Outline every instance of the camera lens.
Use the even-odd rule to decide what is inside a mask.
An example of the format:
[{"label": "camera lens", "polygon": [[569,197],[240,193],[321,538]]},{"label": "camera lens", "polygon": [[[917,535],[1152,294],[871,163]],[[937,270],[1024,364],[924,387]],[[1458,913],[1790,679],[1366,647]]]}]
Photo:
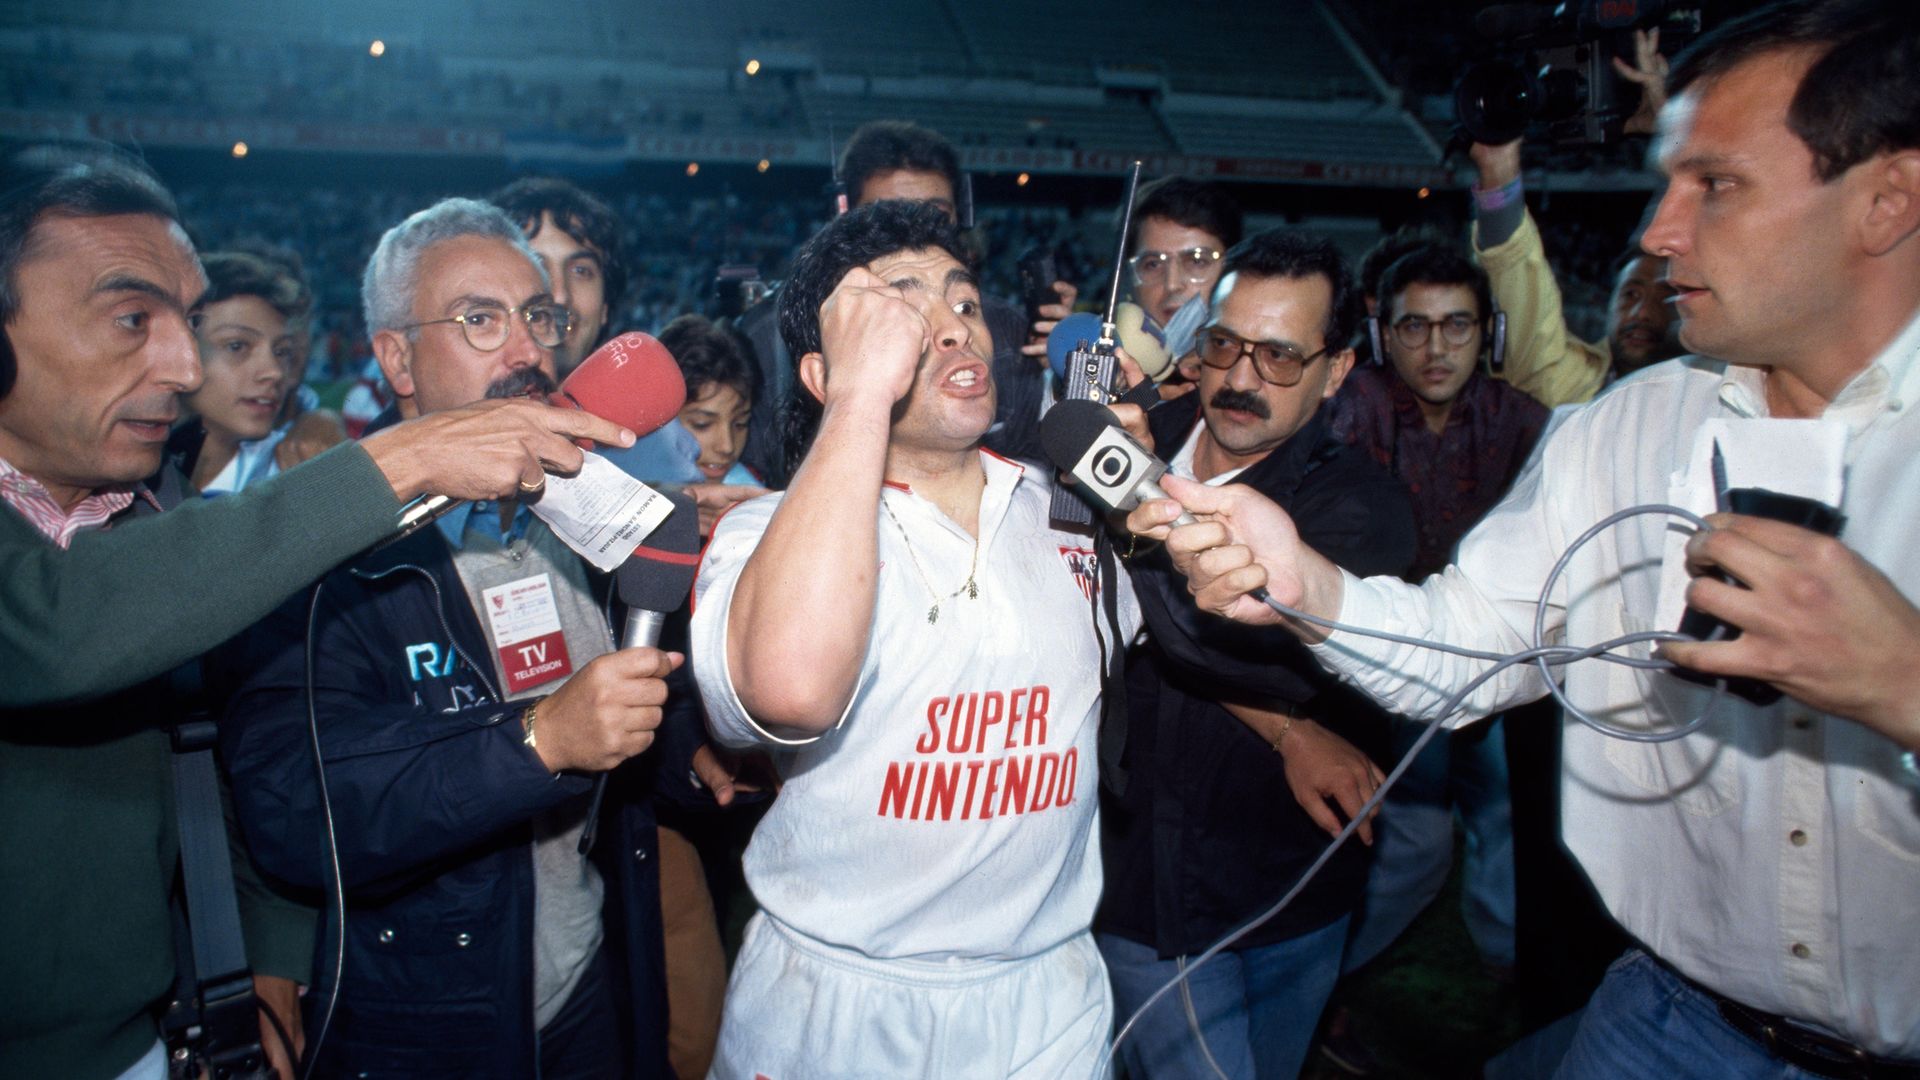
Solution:
[{"label": "camera lens", "polygon": [[1538,115],[1541,120],[1553,123],[1574,119],[1580,115],[1586,103],[1587,93],[1586,79],[1576,70],[1557,68],[1542,72],[1538,84],[1541,90],[1538,105]]},{"label": "camera lens", "polygon": [[1536,80],[1520,67],[1503,63],[1482,63],[1469,68],[1455,89],[1455,117],[1474,142],[1498,146],[1520,138],[1539,108],[1540,89]]}]

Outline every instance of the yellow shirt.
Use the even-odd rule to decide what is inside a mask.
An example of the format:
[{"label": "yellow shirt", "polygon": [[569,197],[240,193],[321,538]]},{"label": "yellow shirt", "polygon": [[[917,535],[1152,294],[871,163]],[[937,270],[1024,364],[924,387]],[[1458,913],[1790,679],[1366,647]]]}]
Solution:
[{"label": "yellow shirt", "polygon": [[1590,400],[1606,383],[1612,365],[1607,341],[1588,343],[1569,334],[1564,318],[1562,295],[1544,253],[1537,228],[1528,212],[1512,236],[1492,248],[1480,250],[1478,221],[1474,223],[1472,235],[1475,251],[1489,276],[1495,304],[1508,318],[1503,379],[1551,408]]}]

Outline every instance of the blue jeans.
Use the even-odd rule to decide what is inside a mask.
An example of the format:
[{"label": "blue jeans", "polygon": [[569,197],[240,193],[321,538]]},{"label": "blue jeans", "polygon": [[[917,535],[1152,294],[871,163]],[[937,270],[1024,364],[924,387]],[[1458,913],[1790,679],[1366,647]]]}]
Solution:
[{"label": "blue jeans", "polygon": [[1554,1080],[1812,1080],[1816,1075],[1783,1063],[1726,1023],[1713,1002],[1642,951],[1634,949],[1614,964],[1587,1007]]},{"label": "blue jeans", "polygon": [[[1119,1049],[1129,1080],[1252,1080],[1294,1080],[1302,1068],[1323,1009],[1339,973],[1349,918],[1343,917],[1328,926],[1276,944],[1243,950],[1225,950],[1189,978],[1184,996],[1179,987],[1167,993],[1142,1017]],[[1123,1025],[1151,994],[1179,973],[1187,958],[1162,961],[1153,948],[1104,932],[1095,936],[1114,987],[1116,1023]]]},{"label": "blue jeans", "polygon": [[[1445,731],[1435,736],[1389,793],[1376,820],[1373,861],[1362,905],[1354,917],[1342,972],[1354,970],[1386,951],[1442,889],[1452,866],[1453,814],[1458,808],[1467,838],[1461,913],[1478,952],[1489,963],[1513,965],[1515,957],[1515,914],[1512,817],[1502,719],[1487,721],[1487,730],[1463,738]],[[1395,728],[1393,759],[1403,756],[1424,730],[1424,724],[1402,720]]]}]

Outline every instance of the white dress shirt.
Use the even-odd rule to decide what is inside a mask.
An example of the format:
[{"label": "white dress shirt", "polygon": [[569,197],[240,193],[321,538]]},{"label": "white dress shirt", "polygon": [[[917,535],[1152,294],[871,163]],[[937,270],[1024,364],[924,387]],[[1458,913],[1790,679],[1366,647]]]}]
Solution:
[{"label": "white dress shirt", "polygon": [[[1568,720],[1562,761],[1563,835],[1616,919],[1653,952],[1702,985],[1755,1008],[1788,1016],[1884,1055],[1920,1058],[1920,783],[1900,745],[1850,720],[1821,714],[1788,698],[1762,709],[1729,695],[1705,729],[1676,742],[1645,744],[1613,739]],[[1463,540],[1457,564],[1416,587],[1386,578],[1346,579],[1341,621],[1504,652],[1530,644],[1536,600],[1553,562],[1578,535],[1616,509],[1666,501],[1710,510],[1713,496],[1699,432],[1755,425],[1768,416],[1761,371],[1696,358],[1646,368],[1563,418],[1506,499]],[[1889,576],[1908,599],[1920,596],[1920,431],[1920,317],[1916,319],[1812,421],[1763,421],[1834,449],[1832,466],[1793,483],[1840,492],[1844,542]],[[1601,536],[1578,554],[1550,600],[1547,638],[1584,646],[1630,632],[1675,627],[1685,526],[1670,517],[1643,515]],[[1324,663],[1401,712],[1428,716],[1484,665],[1477,661],[1339,632],[1315,649]],[[1586,660],[1565,670],[1566,692],[1576,705],[1617,725],[1660,728],[1676,726],[1697,713],[1707,692],[1666,674]],[[1479,717],[1542,695],[1546,686],[1536,669],[1513,667],[1475,692],[1465,711]],[[1792,463],[1754,443],[1752,453],[1731,459],[1733,486],[1775,487],[1770,471],[1793,472]]]},{"label": "white dress shirt", "polygon": [[[1194,463],[1201,435],[1206,429],[1206,422],[1203,414],[1195,423],[1190,433],[1168,465],[1170,471],[1183,478],[1198,481]],[[1233,482],[1247,468],[1243,466],[1225,470],[1203,482],[1210,486],[1220,486]]]}]

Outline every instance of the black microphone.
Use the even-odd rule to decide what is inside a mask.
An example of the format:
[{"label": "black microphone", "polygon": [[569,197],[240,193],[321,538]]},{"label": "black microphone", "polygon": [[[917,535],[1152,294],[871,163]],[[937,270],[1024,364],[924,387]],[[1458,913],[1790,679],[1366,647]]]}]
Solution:
[{"label": "black microphone", "polygon": [[[698,511],[692,499],[683,493],[664,493],[673,505],[668,515],[615,572],[616,591],[628,610],[621,642],[621,648],[657,647],[666,616],[680,608],[687,600],[697,574],[700,548]],[[609,774],[598,775],[578,849],[583,856],[591,849]]]},{"label": "black microphone", "polygon": [[[1100,510],[1128,512],[1144,500],[1172,498],[1157,483],[1169,468],[1123,429],[1110,409],[1092,400],[1061,400],[1041,418],[1040,435],[1044,450],[1057,467],[1074,478],[1073,488]],[[1191,514],[1183,510],[1173,525],[1196,523]]]},{"label": "black microphone", "polygon": [[[1144,500],[1171,499],[1158,482],[1170,469],[1128,433],[1108,407],[1086,400],[1061,401],[1044,415],[1039,429],[1044,450],[1057,467],[1074,477],[1074,489],[1101,510],[1128,512]],[[1277,604],[1264,586],[1247,594],[1290,618],[1298,614]],[[1198,520],[1184,507],[1172,526],[1196,524]]]},{"label": "black microphone", "polygon": [[616,571],[615,585],[620,599],[629,609],[621,640],[623,648],[657,646],[665,617],[685,604],[696,576],[700,548],[698,511],[691,497],[682,492],[664,493],[673,505],[672,511]]}]

